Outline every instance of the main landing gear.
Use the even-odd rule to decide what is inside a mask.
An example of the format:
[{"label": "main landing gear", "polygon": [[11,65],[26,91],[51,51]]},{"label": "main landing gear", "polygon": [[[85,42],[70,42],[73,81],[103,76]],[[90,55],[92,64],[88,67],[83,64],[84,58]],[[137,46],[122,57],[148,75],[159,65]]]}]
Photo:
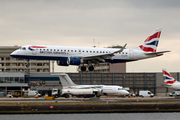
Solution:
[{"label": "main landing gear", "polygon": [[[89,72],[90,71],[93,71],[94,69],[94,65],[93,67],[92,65],[88,67]],[[81,71],[86,71],[86,67],[84,66],[82,66],[81,69]]]},{"label": "main landing gear", "polygon": [[29,59],[25,60],[28,62],[26,65],[27,68],[30,66]]},{"label": "main landing gear", "polygon": [[94,69],[94,67],[92,66],[90,66],[88,67],[89,71],[93,71]]}]

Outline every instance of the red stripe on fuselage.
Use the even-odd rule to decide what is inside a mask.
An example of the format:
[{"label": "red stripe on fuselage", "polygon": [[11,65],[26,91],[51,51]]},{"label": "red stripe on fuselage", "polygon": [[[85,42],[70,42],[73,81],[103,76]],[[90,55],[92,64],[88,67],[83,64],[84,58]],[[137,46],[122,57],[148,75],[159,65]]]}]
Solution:
[{"label": "red stripe on fuselage", "polygon": [[147,42],[153,39],[154,38],[160,38],[161,31],[157,32],[154,34],[148,37],[144,42]]},{"label": "red stripe on fuselage", "polygon": [[47,47],[41,46],[30,46],[30,48],[45,48]]}]

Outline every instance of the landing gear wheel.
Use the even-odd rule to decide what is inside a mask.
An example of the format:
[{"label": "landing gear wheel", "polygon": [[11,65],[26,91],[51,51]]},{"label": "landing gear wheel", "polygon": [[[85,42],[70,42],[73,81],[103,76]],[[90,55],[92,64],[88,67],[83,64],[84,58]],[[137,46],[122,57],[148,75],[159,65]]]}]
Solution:
[{"label": "landing gear wheel", "polygon": [[65,96],[65,98],[69,98],[70,97],[67,93]]},{"label": "landing gear wheel", "polygon": [[86,67],[84,66],[82,66],[81,69],[81,71],[86,71]]},{"label": "landing gear wheel", "polygon": [[26,59],[27,62],[26,67],[28,68],[30,66],[29,59]]},{"label": "landing gear wheel", "polygon": [[29,61],[26,65],[26,67],[29,67],[30,65]]},{"label": "landing gear wheel", "polygon": [[94,67],[92,66],[90,66],[88,67],[89,71],[93,71],[94,69]]}]

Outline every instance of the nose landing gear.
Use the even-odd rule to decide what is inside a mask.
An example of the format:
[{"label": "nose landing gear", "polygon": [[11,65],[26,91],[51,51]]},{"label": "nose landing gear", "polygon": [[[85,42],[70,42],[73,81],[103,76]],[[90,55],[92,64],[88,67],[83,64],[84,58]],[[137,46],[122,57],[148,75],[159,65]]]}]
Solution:
[{"label": "nose landing gear", "polygon": [[27,68],[30,66],[29,59],[25,60],[28,62],[26,65]]}]

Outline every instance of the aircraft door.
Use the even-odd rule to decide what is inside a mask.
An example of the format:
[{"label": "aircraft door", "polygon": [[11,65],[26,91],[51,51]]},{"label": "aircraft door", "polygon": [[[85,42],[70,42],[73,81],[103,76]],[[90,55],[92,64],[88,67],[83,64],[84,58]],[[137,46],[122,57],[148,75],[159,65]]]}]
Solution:
[{"label": "aircraft door", "polygon": [[130,49],[129,52],[129,57],[131,60],[134,56],[134,53],[132,49]]},{"label": "aircraft door", "polygon": [[37,50],[36,46],[33,45],[32,47],[33,51],[32,49],[32,54],[35,55],[37,54]]}]

